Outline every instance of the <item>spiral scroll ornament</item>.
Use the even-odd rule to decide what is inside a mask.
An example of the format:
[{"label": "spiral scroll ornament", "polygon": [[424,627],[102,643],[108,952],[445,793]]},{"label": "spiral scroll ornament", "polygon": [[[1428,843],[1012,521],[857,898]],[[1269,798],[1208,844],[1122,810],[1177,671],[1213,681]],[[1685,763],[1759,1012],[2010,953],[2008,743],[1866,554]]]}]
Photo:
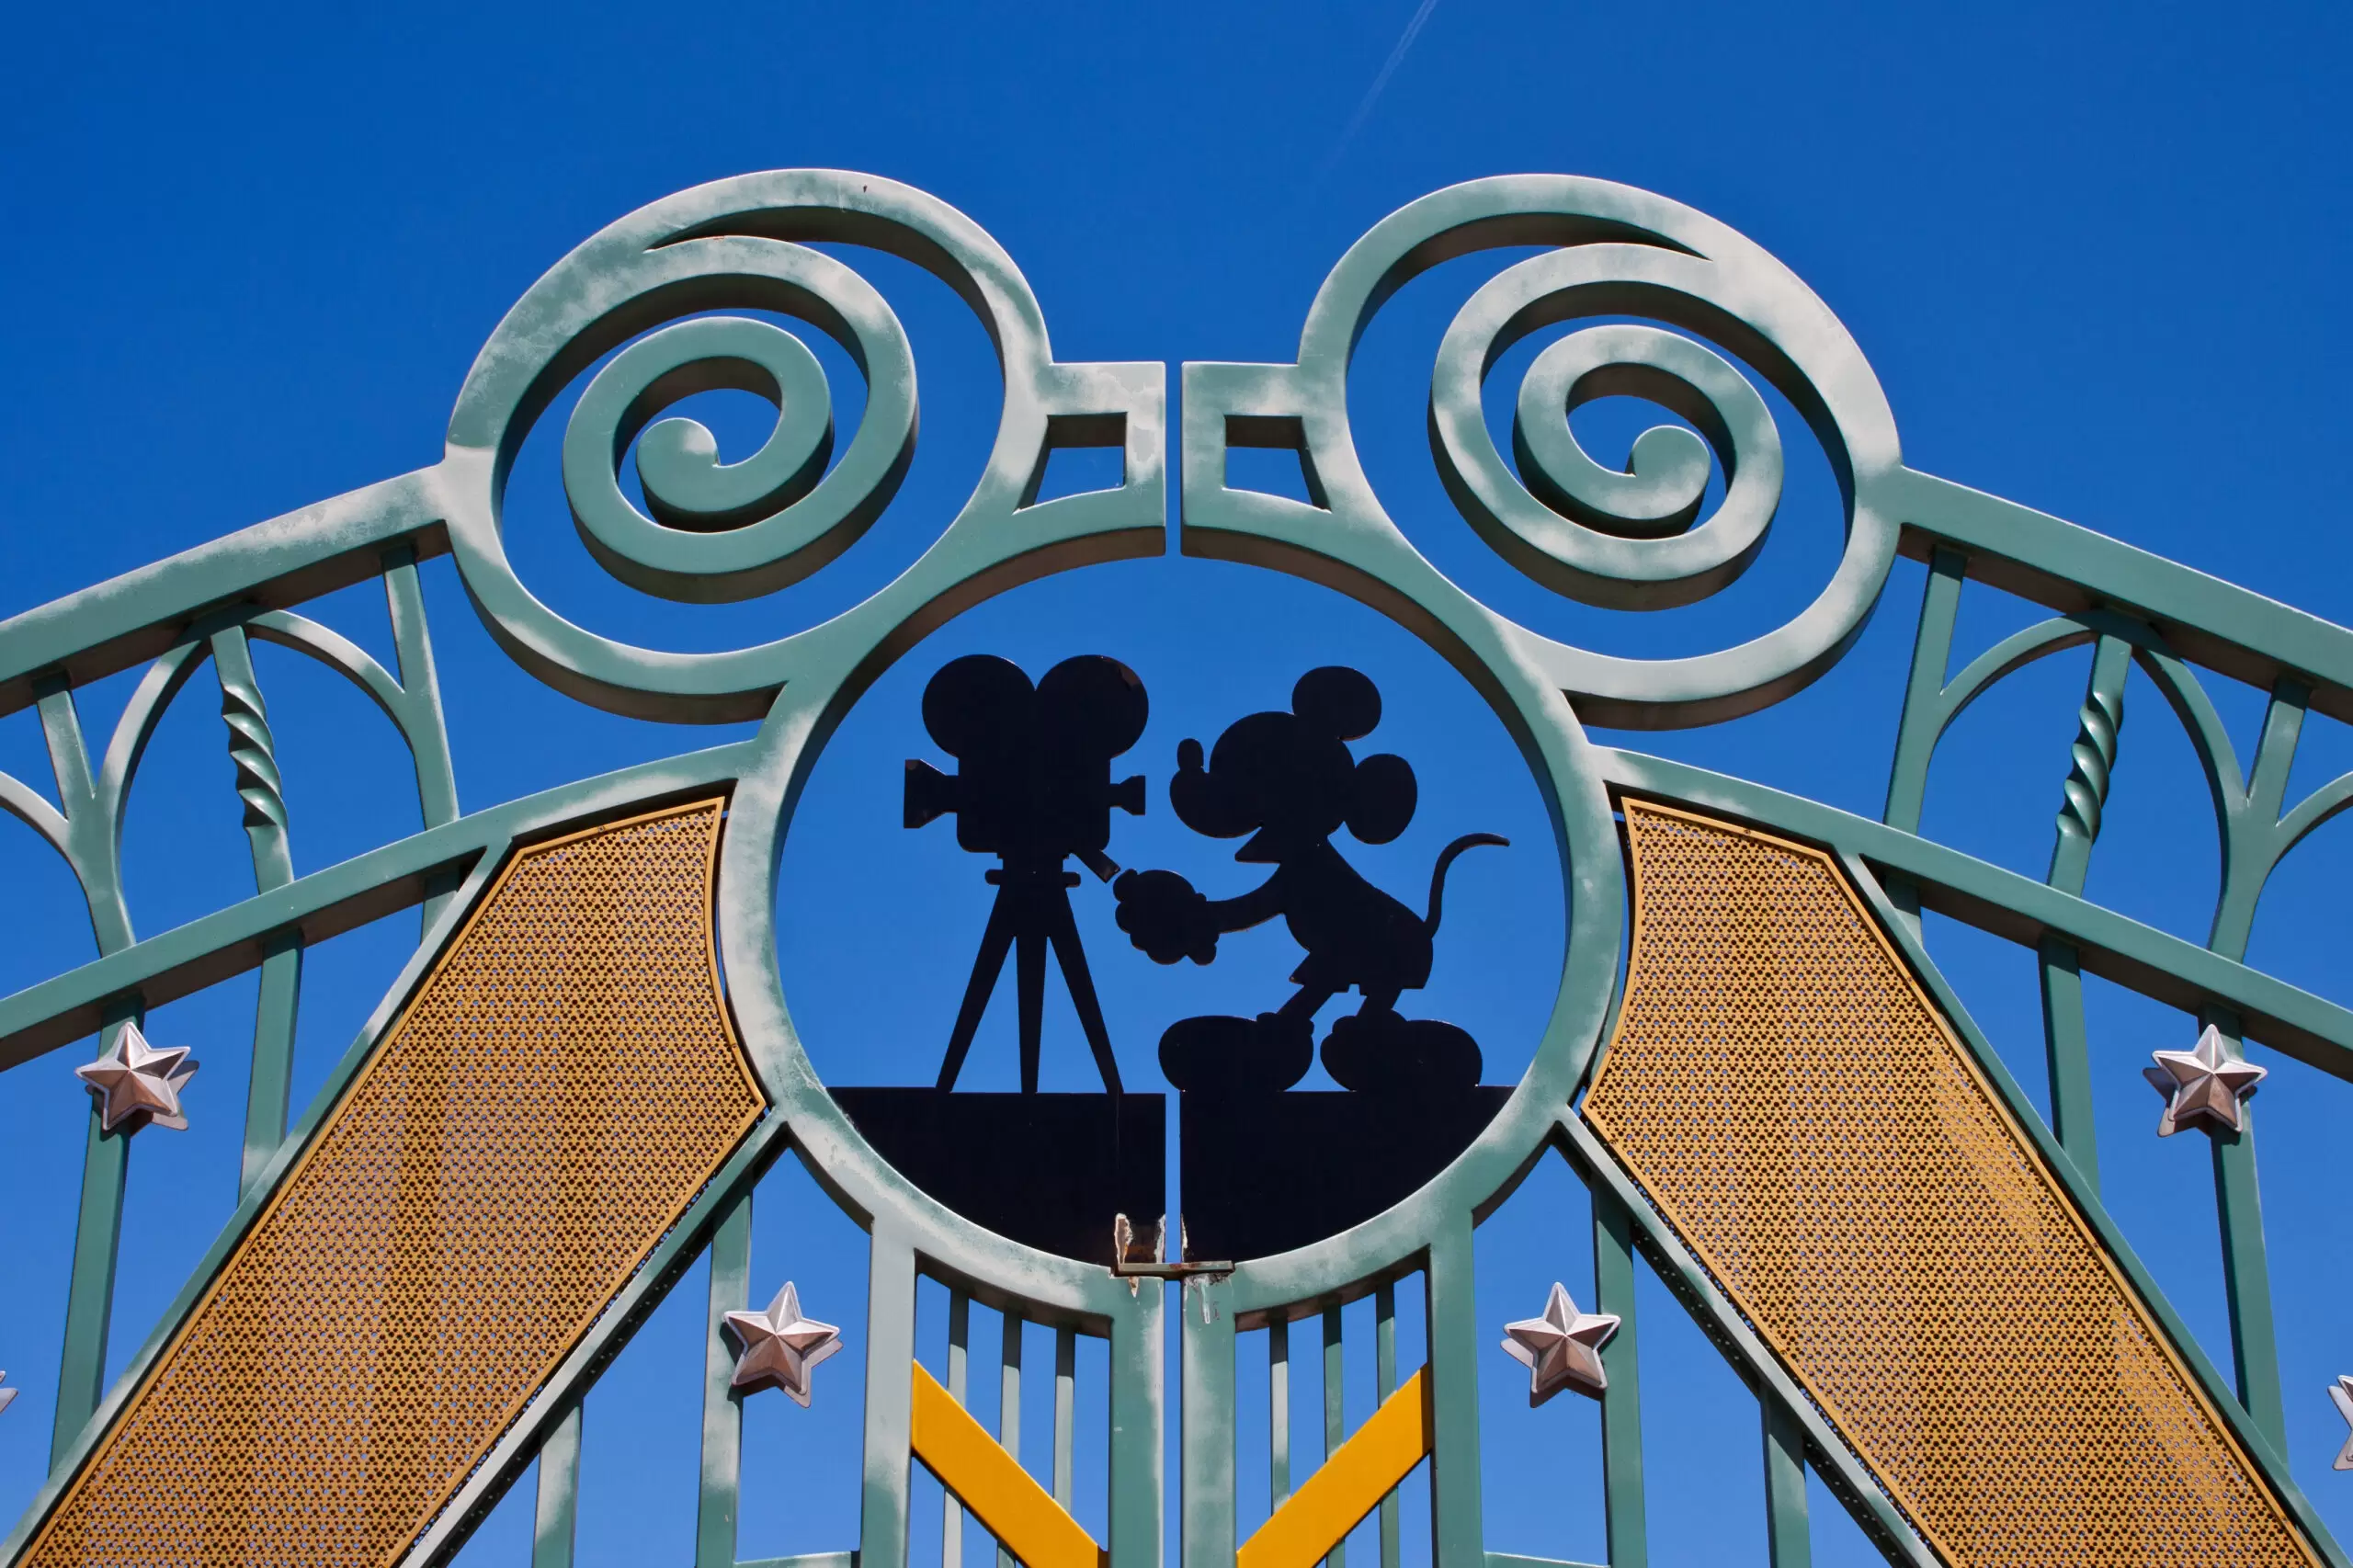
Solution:
[{"label": "spiral scroll ornament", "polygon": [[[640,716],[721,722],[761,717],[787,681],[858,662],[859,638],[881,635],[953,585],[983,577],[998,588],[1071,559],[1135,553],[1158,541],[1159,368],[1055,362],[1036,298],[1005,251],[965,215],[903,184],[837,170],[786,170],[713,182],[642,208],[580,245],[524,294],[478,356],[450,420],[446,452],[432,479],[464,584],[500,645],[533,674],[586,702]],[[630,586],[680,602],[714,603],[763,596],[799,581],[854,544],[891,503],[912,460],[918,421],[915,369],[904,328],[879,291],[824,244],[870,246],[934,273],[971,307],[995,345],[1006,391],[995,446],[969,499],[949,527],[968,547],[926,552],[924,571],[903,576],[861,606],[879,625],[799,627],[751,646],[689,653],[638,648],[569,622],[522,583],[502,536],[507,478],[536,422],[577,379],[589,372],[561,440],[563,491],[579,536],[597,562]],[[1030,504],[1049,447],[1104,442],[1125,448],[1127,483],[1086,505]],[[667,412],[683,399],[719,388],[750,392],[776,408],[775,423],[756,451],[729,463],[705,425]],[[827,375],[800,329],[804,324],[834,341],[865,381],[865,397],[853,428],[837,422]]]},{"label": "spiral scroll ornament", "polygon": [[[1761,389],[1776,390],[1805,422],[1838,483],[1844,546],[1828,582],[1785,623],[1740,645],[1671,660],[1626,658],[1574,646],[1495,617],[1506,641],[1589,721],[1643,730],[1711,722],[1770,705],[1818,677],[1852,644],[1884,584],[1895,553],[1904,472],[1893,420],[1877,380],[1844,326],[1796,276],[1746,237],[1686,206],[1630,187],[1566,176],[1513,176],[1467,182],[1406,205],[1360,238],[1327,278],[1309,313],[1295,366],[1188,366],[1187,428],[1257,445],[1288,425],[1343,528],[1322,527],[1310,514],[1194,482],[1188,455],[1188,528],[1196,549],[1253,560],[1277,548],[1348,566],[1358,581],[1395,584],[1393,526],[1358,460],[1348,423],[1348,364],[1374,313],[1411,278],[1441,261],[1492,248],[1551,247],[1506,267],[1474,292],[1450,323],[1434,365],[1427,418],[1437,470],[1457,507],[1488,544],[1540,585],[1584,602],[1620,609],[1659,610],[1692,604],[1732,585],[1755,561],[1782,506],[1787,440]],[[1645,399],[1688,422],[1644,431],[1622,470],[1597,461],[1576,440],[1568,418],[1587,402],[1616,395]],[[1514,398],[1514,470],[1488,431],[1484,382],[1505,354],[1532,333],[1571,327],[1533,358]],[[1451,608],[1455,590],[1433,588],[1416,612],[1463,624],[1494,615],[1485,606]]]},{"label": "spiral scroll ornament", "polygon": [[[1584,601],[1627,609],[1658,609],[1697,602],[1737,580],[1761,550],[1781,503],[1785,458],[1772,411],[1741,368],[1699,338],[1711,338],[1752,365],[1806,416],[1841,484],[1849,551],[1874,563],[1893,536],[1869,510],[1876,481],[1897,466],[1892,419],[1859,355],[1820,301],[1760,250],[1684,210],[1647,198],[1686,225],[1657,224],[1643,244],[1616,239],[1563,246],[1504,270],[1464,304],[1443,339],[1433,375],[1428,422],[1438,470],[1461,510],[1494,548],[1539,582]],[[1567,420],[1583,404],[1608,395],[1639,397],[1679,415],[1697,429],[1660,424],[1637,438],[1622,472],[1595,460],[1579,444]],[[1631,314],[1649,321],[1583,325],[1539,353],[1519,385],[1513,424],[1517,478],[1497,450],[1482,411],[1483,382],[1500,357],[1529,334],[1557,324]],[[1725,485],[1713,512],[1700,516],[1710,480],[1720,467]]]}]

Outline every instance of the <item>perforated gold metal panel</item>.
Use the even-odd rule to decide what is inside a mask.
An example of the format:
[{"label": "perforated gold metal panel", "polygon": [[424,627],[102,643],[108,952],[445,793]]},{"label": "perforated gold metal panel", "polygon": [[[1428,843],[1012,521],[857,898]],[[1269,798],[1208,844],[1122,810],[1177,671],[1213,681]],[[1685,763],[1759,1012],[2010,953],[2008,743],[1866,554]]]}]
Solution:
[{"label": "perforated gold metal panel", "polygon": [[1624,803],[1635,881],[1635,936],[1622,1017],[1582,1113],[1933,1545],[1957,1566],[2304,1564],[2317,1561],[2154,1326],[2143,1305],[1834,864],[1817,851],[1631,800]]},{"label": "perforated gold metal panel", "polygon": [[709,912],[722,803],[711,800],[520,852],[443,957],[52,1515],[26,1561],[35,1564],[373,1566],[393,1558],[426,1525],[762,1112],[763,1101],[733,1038],[717,989]]}]

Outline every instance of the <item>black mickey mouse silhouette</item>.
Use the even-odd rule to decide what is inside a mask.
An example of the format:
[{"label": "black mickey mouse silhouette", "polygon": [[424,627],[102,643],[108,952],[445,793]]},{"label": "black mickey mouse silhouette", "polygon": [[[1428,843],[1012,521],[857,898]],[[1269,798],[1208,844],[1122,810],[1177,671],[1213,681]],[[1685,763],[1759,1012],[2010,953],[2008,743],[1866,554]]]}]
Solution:
[{"label": "black mickey mouse silhouette", "polygon": [[1212,902],[1174,871],[1125,872],[1114,884],[1119,924],[1138,949],[1161,963],[1212,961],[1219,936],[1281,916],[1307,955],[1290,977],[1301,989],[1278,1009],[1253,1018],[1199,1017],[1172,1025],[1160,1045],[1164,1072],[1179,1088],[1279,1090],[1299,1080],[1313,1058],[1313,1014],[1334,996],[1353,987],[1364,997],[1357,1015],[1338,1020],[1324,1046],[1325,1068],[1347,1087],[1477,1081],[1480,1054],[1468,1034],[1449,1024],[1403,1019],[1394,1011],[1399,994],[1427,983],[1446,877],[1454,860],[1469,847],[1509,842],[1487,832],[1462,835],[1443,848],[1433,869],[1427,915],[1418,914],[1366,880],[1330,842],[1342,827],[1367,845],[1391,842],[1406,829],[1417,806],[1417,785],[1410,764],[1392,753],[1355,759],[1347,745],[1379,724],[1382,702],[1371,679],[1350,667],[1326,666],[1307,672],[1294,687],[1290,711],[1253,713],[1228,726],[1206,758],[1197,740],[1183,741],[1169,796],[1179,820],[1206,836],[1247,837],[1234,859],[1276,867],[1266,883],[1235,898]]}]

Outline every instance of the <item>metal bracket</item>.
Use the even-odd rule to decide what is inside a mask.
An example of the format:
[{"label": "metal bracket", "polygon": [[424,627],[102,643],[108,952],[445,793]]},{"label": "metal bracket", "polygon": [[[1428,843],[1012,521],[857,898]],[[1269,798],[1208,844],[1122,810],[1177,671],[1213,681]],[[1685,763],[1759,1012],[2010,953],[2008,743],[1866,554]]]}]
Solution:
[{"label": "metal bracket", "polygon": [[1116,1214],[1112,1229],[1114,1258],[1109,1270],[1115,1278],[1130,1279],[1131,1295],[1139,1290],[1136,1282],[1146,1278],[1186,1281],[1231,1278],[1237,1267],[1232,1261],[1158,1261],[1165,1253],[1166,1225],[1165,1214],[1160,1219],[1151,1255],[1154,1262],[1129,1263],[1128,1252],[1135,1238],[1131,1223],[1124,1213]]}]

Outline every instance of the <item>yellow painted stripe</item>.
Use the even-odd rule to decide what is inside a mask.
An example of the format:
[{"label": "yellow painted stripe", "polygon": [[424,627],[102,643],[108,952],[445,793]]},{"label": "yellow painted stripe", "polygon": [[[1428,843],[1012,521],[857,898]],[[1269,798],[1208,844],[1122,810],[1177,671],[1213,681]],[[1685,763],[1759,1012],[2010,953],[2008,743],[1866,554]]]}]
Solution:
[{"label": "yellow painted stripe", "polygon": [[1001,1544],[1028,1568],[1102,1568],[1108,1555],[994,1437],[918,1363],[914,1368],[910,1444],[915,1455]]},{"label": "yellow painted stripe", "polygon": [[1363,1520],[1432,1449],[1429,1370],[1427,1366],[1399,1388],[1239,1550],[1236,1568],[1312,1568]]}]

